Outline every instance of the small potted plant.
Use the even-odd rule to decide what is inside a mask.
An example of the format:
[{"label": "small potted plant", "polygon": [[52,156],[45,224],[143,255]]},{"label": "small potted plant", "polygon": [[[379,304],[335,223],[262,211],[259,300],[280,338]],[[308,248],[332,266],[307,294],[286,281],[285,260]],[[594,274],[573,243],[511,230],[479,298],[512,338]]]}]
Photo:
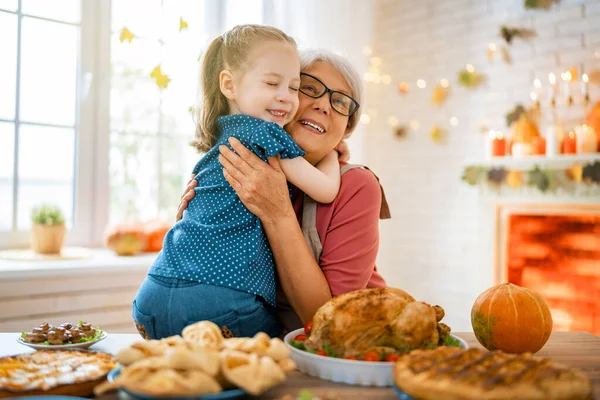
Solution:
[{"label": "small potted plant", "polygon": [[31,215],[32,219],[32,247],[34,251],[39,254],[60,254],[63,245],[66,229],[65,231],[64,218],[62,212],[57,206],[49,205],[41,205],[34,208]]}]

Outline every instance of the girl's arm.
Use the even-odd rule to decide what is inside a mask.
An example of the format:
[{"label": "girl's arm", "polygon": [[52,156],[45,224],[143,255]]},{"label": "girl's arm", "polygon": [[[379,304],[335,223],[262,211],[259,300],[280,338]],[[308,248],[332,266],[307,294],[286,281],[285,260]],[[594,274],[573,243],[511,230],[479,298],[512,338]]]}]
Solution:
[{"label": "girl's arm", "polygon": [[332,151],[327,155],[314,167],[302,157],[298,157],[291,159],[284,159],[280,160],[281,167],[286,176],[287,180],[304,192],[317,202],[322,203],[331,203],[338,194],[340,182],[340,170],[337,151]]}]

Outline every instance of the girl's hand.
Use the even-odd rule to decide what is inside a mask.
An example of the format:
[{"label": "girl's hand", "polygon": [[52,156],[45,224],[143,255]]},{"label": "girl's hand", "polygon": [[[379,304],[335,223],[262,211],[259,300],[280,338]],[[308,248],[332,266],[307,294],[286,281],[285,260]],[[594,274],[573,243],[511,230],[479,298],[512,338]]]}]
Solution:
[{"label": "girl's hand", "polygon": [[177,211],[176,220],[177,221],[181,220],[183,212],[187,207],[189,202],[195,195],[194,187],[199,183],[195,179],[195,174],[192,174],[190,181],[188,183],[184,193],[181,197],[181,201]]},{"label": "girl's hand", "polygon": [[236,138],[231,138],[227,140],[235,151],[235,153],[222,144],[219,148],[219,161],[224,167],[223,171],[225,179],[229,182],[244,205],[265,224],[271,223],[285,217],[295,216],[290,200],[286,178],[280,166],[278,157],[268,158],[267,164],[249,150]]},{"label": "girl's hand", "polygon": [[345,162],[349,161],[350,157],[350,151],[347,143],[343,140],[333,149],[339,153],[339,161]]}]

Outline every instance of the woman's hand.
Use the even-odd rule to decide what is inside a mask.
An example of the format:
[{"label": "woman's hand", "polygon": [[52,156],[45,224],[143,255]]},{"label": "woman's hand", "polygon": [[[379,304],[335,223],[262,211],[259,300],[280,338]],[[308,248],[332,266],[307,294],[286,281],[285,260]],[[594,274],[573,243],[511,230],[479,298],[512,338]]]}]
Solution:
[{"label": "woman's hand", "polygon": [[195,179],[195,174],[192,174],[190,181],[188,183],[184,193],[181,197],[180,204],[177,211],[176,220],[177,221],[181,220],[183,212],[187,207],[189,202],[195,195],[194,189],[198,183]]},{"label": "woman's hand", "polygon": [[295,216],[290,199],[286,178],[280,166],[278,157],[268,158],[268,164],[264,162],[249,150],[236,138],[227,139],[235,151],[235,153],[223,144],[219,148],[219,162],[224,166],[223,175],[233,188],[244,205],[266,225],[285,217]]},{"label": "woman's hand", "polygon": [[343,140],[333,149],[339,153],[339,158],[338,156],[339,161],[345,162],[349,161],[350,157],[350,151],[347,143]]}]

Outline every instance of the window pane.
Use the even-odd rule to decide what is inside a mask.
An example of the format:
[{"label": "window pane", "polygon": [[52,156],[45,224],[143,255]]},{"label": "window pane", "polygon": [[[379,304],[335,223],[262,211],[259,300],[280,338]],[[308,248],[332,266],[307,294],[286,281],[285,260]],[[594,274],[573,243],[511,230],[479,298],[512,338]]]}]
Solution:
[{"label": "window pane", "polygon": [[132,33],[138,37],[152,38],[156,39],[161,36],[161,23],[162,15],[161,0],[114,0],[112,4],[111,14],[112,18],[112,30],[119,35],[123,27],[127,27]]},{"label": "window pane", "polygon": [[135,219],[142,220],[156,218],[158,209],[158,138],[129,134],[122,134],[111,132],[109,165],[110,181],[110,216],[111,222],[119,222],[129,219]]},{"label": "window pane", "polygon": [[263,0],[227,0],[226,21],[226,31],[237,25],[244,24],[263,24]]},{"label": "window pane", "polygon": [[[7,119],[14,119],[15,107],[16,74],[17,66],[17,15],[1,12],[0,13],[0,50],[2,57],[0,64],[0,80],[0,118]],[[0,8],[2,4],[0,0]]]},{"label": "window pane", "polygon": [[18,0],[0,0],[0,9],[2,9],[12,11],[16,11],[18,7]]},{"label": "window pane", "polygon": [[75,135],[74,130],[71,129],[21,125],[19,131],[19,153],[18,170],[19,180],[30,181],[35,180],[51,181],[65,183],[72,183],[74,176],[74,157]]},{"label": "window pane", "polygon": [[159,208],[159,218],[173,222],[183,189],[188,181],[194,167],[200,157],[196,150],[189,145],[189,138],[163,138],[161,149],[161,182]]},{"label": "window pane", "polygon": [[54,0],[50,1],[46,0],[22,0],[22,13],[60,21],[75,23],[79,23],[81,18],[81,4],[80,0]]},{"label": "window pane", "polygon": [[160,45],[157,41],[149,40],[135,40],[131,43],[120,43],[117,35],[113,35],[112,46],[112,71],[110,108],[111,116],[111,130],[120,131],[131,131],[141,133],[157,133],[159,129],[160,90],[150,76],[152,69],[160,63]]},{"label": "window pane", "polygon": [[35,182],[20,180],[18,192],[18,203],[17,228],[22,231],[31,229],[31,212],[34,207],[43,204],[52,204],[58,206],[63,213],[67,227],[71,225],[73,210],[73,184],[58,184],[41,181]]},{"label": "window pane", "polygon": [[10,231],[12,226],[13,194],[13,173],[14,151],[14,124],[10,123],[0,122],[0,211],[0,231]]},{"label": "window pane", "polygon": [[76,92],[79,28],[63,24],[27,18],[22,19],[22,37],[21,90],[20,106],[21,120],[27,121],[74,126],[76,114]]}]

